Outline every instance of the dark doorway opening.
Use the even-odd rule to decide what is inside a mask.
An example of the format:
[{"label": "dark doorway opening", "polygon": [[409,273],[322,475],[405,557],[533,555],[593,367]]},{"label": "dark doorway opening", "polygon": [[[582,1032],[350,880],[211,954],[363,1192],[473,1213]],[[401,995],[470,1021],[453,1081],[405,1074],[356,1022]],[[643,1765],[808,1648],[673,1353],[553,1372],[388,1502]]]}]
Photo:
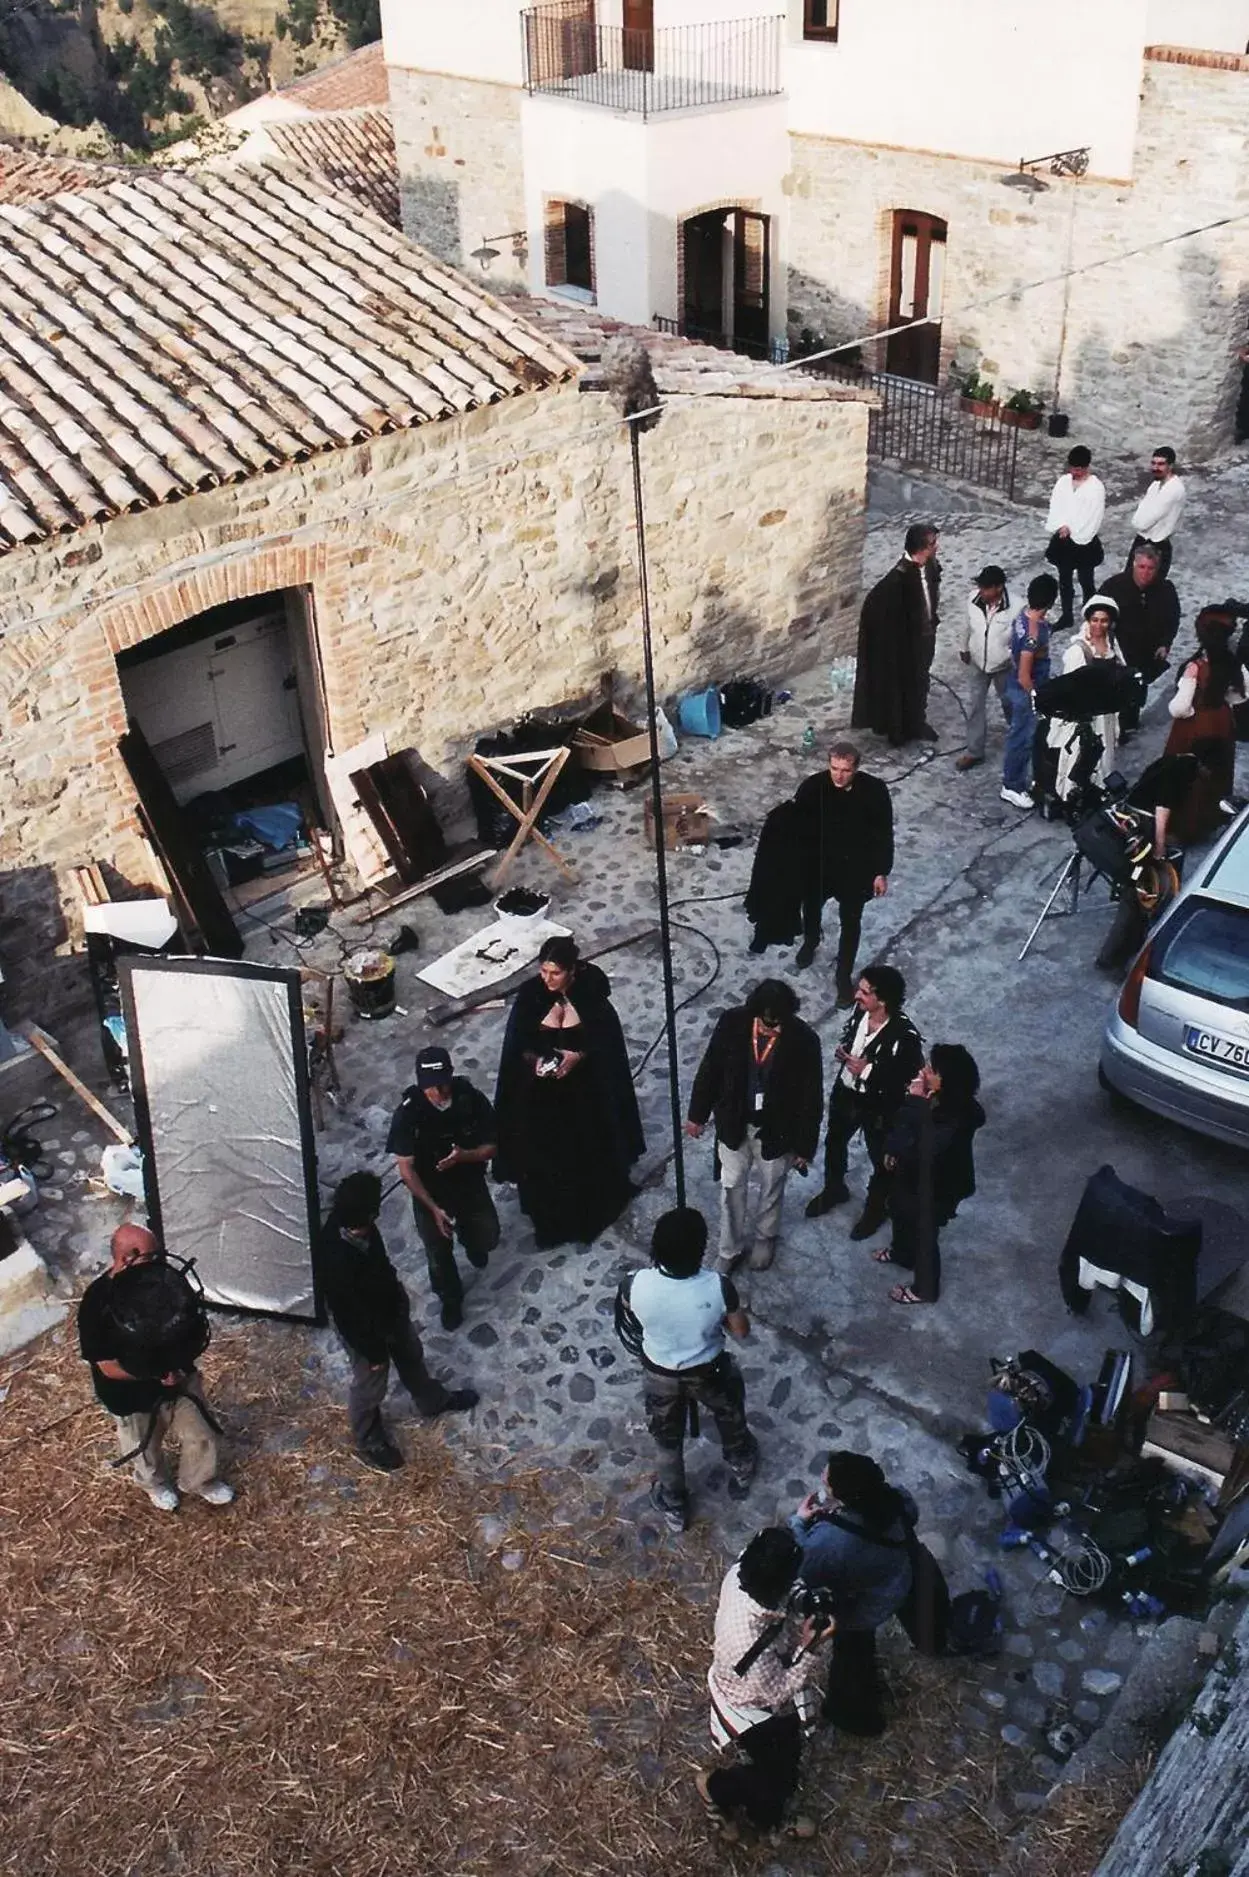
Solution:
[{"label": "dark doorway opening", "polygon": [[889,327],[907,326],[887,339],[885,369],[889,373],[936,385],[939,378],[941,346],[941,318],[944,291],[947,225],[938,218],[922,212],[898,211],[893,217]]},{"label": "dark doorway opening", "polygon": [[769,345],[770,218],[754,211],[739,208],[714,210],[686,219],[681,228],[684,287],[682,330],[687,336],[732,348],[756,357],[767,357]]},{"label": "dark doorway opening", "polygon": [[[319,865],[310,832],[328,826],[323,759],[326,744],[319,671],[307,597],[291,590],[236,602],[209,611],[118,656],[117,667],[131,729],[130,747],[144,752],[142,774],[131,768],[145,820],[160,819],[168,841],[201,863],[236,908],[287,888]],[[159,804],[144,798],[159,793]]]}]

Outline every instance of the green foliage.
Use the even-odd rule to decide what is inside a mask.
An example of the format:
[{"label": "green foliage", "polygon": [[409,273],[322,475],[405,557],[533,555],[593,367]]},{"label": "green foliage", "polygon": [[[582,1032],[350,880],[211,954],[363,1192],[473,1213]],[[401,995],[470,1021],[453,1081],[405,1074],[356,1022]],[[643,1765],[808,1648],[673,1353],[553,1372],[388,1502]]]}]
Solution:
[{"label": "green foliage", "polygon": [[199,114],[193,114],[182,118],[179,122],[168,125],[150,136],[150,148],[154,151],[164,149],[185,139],[194,137],[206,128],[209,120]]},{"label": "green foliage", "polygon": [[278,16],[275,24],[278,37],[289,37],[297,47],[306,49],[313,43],[323,22],[327,24],[331,21],[341,30],[349,46],[355,49],[376,41],[381,35],[380,0],[288,0],[286,13]]},{"label": "green foliage", "polygon": [[1039,396],[1023,388],[1015,391],[1006,402],[1005,409],[1027,415],[1038,414],[1044,409],[1044,402]]},{"label": "green foliage", "polygon": [[960,387],[962,396],[974,402],[993,402],[995,393],[994,385],[980,377],[978,367],[969,372],[963,380]]}]

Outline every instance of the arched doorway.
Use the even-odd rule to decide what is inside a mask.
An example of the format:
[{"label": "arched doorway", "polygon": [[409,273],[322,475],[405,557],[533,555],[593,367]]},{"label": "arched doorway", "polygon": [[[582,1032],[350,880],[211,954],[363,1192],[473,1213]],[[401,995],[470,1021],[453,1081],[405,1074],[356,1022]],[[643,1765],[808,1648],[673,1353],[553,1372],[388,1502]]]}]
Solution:
[{"label": "arched doorway", "polygon": [[680,228],[683,286],[682,331],[687,335],[760,357],[767,357],[769,341],[770,221],[766,215],[743,208],[718,208],[685,219]]},{"label": "arched doorway", "polygon": [[939,375],[947,229],[946,223],[933,215],[915,211],[898,211],[893,215],[890,299],[888,321],[889,328],[920,320],[887,340],[885,369],[890,373],[933,384],[938,382]]}]

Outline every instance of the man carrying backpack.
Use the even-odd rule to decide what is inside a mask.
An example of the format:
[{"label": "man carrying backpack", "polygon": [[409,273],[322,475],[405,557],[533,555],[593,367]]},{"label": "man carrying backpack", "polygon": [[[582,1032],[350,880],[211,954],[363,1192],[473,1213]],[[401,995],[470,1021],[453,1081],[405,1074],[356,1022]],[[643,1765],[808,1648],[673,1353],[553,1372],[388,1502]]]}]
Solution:
[{"label": "man carrying backpack", "polygon": [[[195,1359],[208,1341],[207,1326],[197,1295],[182,1274],[169,1266],[166,1283],[175,1306],[171,1316],[185,1319],[179,1334],[192,1339],[163,1351],[158,1341],[142,1356],[135,1324],[137,1282],[124,1274],[164,1261],[160,1245],[151,1230],[126,1223],[111,1236],[111,1267],[86,1288],[78,1309],[78,1331],[81,1354],[90,1366],[97,1400],[115,1419],[121,1454],[133,1463],[133,1476],[159,1510],[176,1511],[180,1493],[194,1494],[213,1506],[225,1506],[234,1500],[234,1489],[218,1475],[217,1427],[208,1409]],[[176,1487],[170,1483],[163,1456],[164,1443],[171,1435],[180,1447]],[[188,1294],[184,1301],[177,1292],[179,1279]]]}]

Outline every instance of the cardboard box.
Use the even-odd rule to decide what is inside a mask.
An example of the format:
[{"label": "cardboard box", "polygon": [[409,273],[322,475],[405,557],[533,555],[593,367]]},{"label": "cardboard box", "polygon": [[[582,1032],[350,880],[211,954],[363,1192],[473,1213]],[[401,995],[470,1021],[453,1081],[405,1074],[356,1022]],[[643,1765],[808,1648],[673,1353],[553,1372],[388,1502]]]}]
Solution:
[{"label": "cardboard box", "polygon": [[1141,1458],[1158,1457],[1171,1469],[1220,1489],[1232,1467],[1235,1456],[1233,1443],[1215,1430],[1204,1425],[1192,1413],[1155,1411],[1149,1418],[1141,1451]]},{"label": "cardboard box", "polygon": [[[711,816],[705,811],[704,798],[697,794],[666,794],[663,798],[664,844],[668,851],[679,846],[702,845],[710,838]],[[654,847],[653,802],[649,794],[644,801],[644,837],[648,847]]]},{"label": "cardboard box", "polygon": [[574,733],[571,745],[575,759],[581,767],[601,773],[614,773],[636,767],[650,759],[650,740],[648,731],[632,723],[607,703],[588,715]]}]

